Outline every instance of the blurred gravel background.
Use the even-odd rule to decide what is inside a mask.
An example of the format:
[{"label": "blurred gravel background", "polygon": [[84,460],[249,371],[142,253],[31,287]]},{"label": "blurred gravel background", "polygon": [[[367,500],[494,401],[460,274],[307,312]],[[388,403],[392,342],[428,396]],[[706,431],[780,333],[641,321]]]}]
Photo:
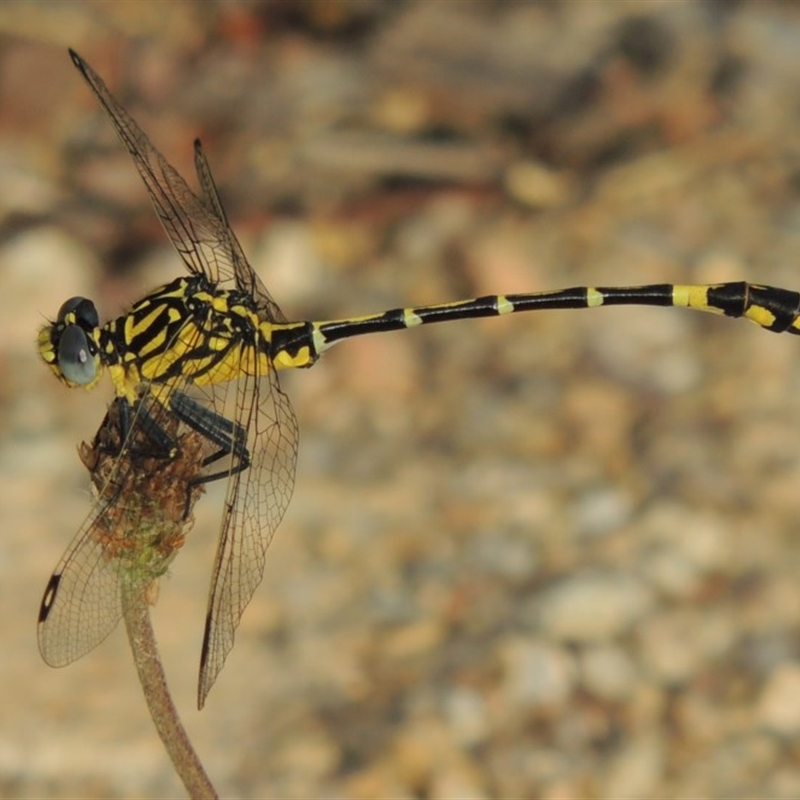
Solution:
[{"label": "blurred gravel background", "polygon": [[[746,280],[800,289],[800,5],[782,2],[329,2],[5,4],[0,12],[0,660],[0,796],[183,796],[145,710],[121,631],[66,670],[46,668],[36,649],[35,616],[46,580],[88,508],[87,481],[74,447],[98,427],[111,388],[69,393],[38,363],[33,344],[38,326],[71,295],[88,294],[109,317],[182,268],[161,232],[133,166],[65,52],[72,45],[99,71],[168,158],[188,177],[194,136],[202,136],[231,218],[252,262],[290,318],[326,318],[489,293],[552,289],[570,285]],[[203,713],[194,711],[197,664],[221,495],[210,491],[154,613],[166,665],[187,725],[221,794],[244,797],[800,797],[800,342],[742,323],[668,308],[555,312],[468,322],[346,342],[310,371],[284,376],[302,428],[300,460],[294,501],[269,553],[264,582],[244,616],[236,645]]]}]

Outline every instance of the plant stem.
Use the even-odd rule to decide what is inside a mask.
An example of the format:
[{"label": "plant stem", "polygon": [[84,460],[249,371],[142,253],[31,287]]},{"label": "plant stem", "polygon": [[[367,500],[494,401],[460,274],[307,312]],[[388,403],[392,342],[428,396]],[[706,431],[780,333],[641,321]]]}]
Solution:
[{"label": "plant stem", "polygon": [[121,580],[123,612],[127,632],[137,670],[152,719],[178,774],[191,798],[219,798],[187,736],[169,692],[159,655],[151,622],[149,608],[142,585],[136,581]]}]

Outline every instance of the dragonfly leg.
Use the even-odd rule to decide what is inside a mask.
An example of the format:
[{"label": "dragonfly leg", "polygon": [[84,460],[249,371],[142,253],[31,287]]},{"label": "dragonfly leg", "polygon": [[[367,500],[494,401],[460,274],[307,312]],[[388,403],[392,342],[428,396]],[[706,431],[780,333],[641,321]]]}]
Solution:
[{"label": "dragonfly leg", "polygon": [[[125,397],[116,397],[113,402],[113,407],[109,409],[92,444],[95,449],[106,455],[120,456],[127,443],[128,454],[132,457],[172,460],[177,456],[177,444],[158,423],[143,401],[138,401],[135,409]],[[134,442],[135,437],[129,437],[135,421],[138,426],[138,430],[143,432],[148,441],[146,445]],[[115,429],[118,433],[118,439],[108,432]]]},{"label": "dragonfly leg", "polygon": [[206,439],[217,446],[217,450],[203,460],[202,466],[206,467],[227,456],[231,456],[230,468],[198,476],[189,481],[187,497],[187,510],[192,488],[197,485],[222,479],[245,470],[250,466],[251,460],[250,453],[246,446],[247,433],[244,427],[222,415],[209,409],[181,392],[175,390],[170,397],[170,409],[175,416]]},{"label": "dragonfly leg", "polygon": [[170,410],[183,422],[209,441],[218,446],[219,449],[204,459],[203,466],[208,466],[230,454],[234,461],[232,468],[197,477],[196,482],[201,483],[214,481],[245,470],[251,463],[250,454],[246,446],[246,431],[243,426],[204,406],[181,392],[175,391],[170,398]]}]

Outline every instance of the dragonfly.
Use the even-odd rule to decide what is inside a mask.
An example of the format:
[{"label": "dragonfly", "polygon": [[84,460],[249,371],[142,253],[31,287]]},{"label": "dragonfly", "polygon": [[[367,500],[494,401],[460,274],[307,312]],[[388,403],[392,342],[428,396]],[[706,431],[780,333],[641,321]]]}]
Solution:
[{"label": "dragonfly", "polygon": [[[620,305],[676,307],[746,319],[770,331],[800,334],[800,292],[740,281],[705,285],[660,284],[613,287],[577,287],[533,293],[494,295],[411,308],[400,307],[362,316],[322,321],[288,320],[249,264],[227,218],[199,139],[194,142],[194,163],[200,191],[193,191],[115,98],[97,73],[74,51],[69,50],[73,62],[104,109],[139,172],[159,220],[185,267],[185,274],[144,296],[121,316],[101,324],[93,301],[71,297],[38,335],[38,353],[58,379],[68,387],[94,388],[105,372],[109,373],[125,431],[116,461],[119,469],[136,470],[138,462],[125,453],[144,438],[138,432],[146,430],[149,440],[160,440],[165,457],[174,458],[180,443],[170,434],[176,419],[210,444],[190,485],[219,479],[228,482],[211,578],[200,659],[197,704],[201,709],[230,651],[241,616],[262,579],[267,551],[293,492],[299,429],[291,403],[279,384],[280,370],[311,367],[332,344],[360,335],[408,329],[428,324],[552,309],[584,309]],[[117,550],[97,543],[132,539],[123,532],[108,529],[137,522],[114,512],[119,493],[102,493],[64,554],[47,585],[39,612],[39,648],[46,663],[60,667],[80,658],[107,637],[121,617],[120,584],[127,565]]]}]

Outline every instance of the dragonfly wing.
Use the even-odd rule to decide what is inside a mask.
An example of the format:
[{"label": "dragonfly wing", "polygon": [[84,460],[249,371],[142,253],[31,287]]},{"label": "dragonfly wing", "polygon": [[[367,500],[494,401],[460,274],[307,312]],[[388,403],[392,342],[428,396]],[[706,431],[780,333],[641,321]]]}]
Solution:
[{"label": "dragonfly wing", "polygon": [[248,262],[239,242],[230,226],[222,204],[199,138],[195,143],[195,167],[205,203],[217,217],[221,228],[224,232],[225,248],[230,254],[233,265],[236,285],[241,290],[255,299],[257,306],[265,311],[266,320],[277,322],[287,321],[281,310]]},{"label": "dragonfly wing", "polygon": [[190,272],[205,275],[212,281],[233,281],[235,277],[235,255],[231,248],[231,233],[224,219],[220,219],[214,207],[208,205],[195,195],[185,181],[154,146],[136,122],[113,96],[99,75],[74,51],[70,50],[70,55],[110,118],[124,146],[131,155],[148,191],[156,212],[168,236]]},{"label": "dragonfly wing", "polygon": [[243,378],[237,390],[236,422],[247,432],[247,445],[251,461],[248,469],[232,474],[229,480],[220,536],[212,576],[201,657],[197,707],[202,708],[207,695],[233,646],[235,631],[244,610],[262,579],[267,549],[288,505],[293,490],[297,456],[297,422],[289,400],[280,388],[276,372],[271,372],[262,378]]},{"label": "dragonfly wing", "polygon": [[190,510],[202,491],[197,481],[210,446],[195,431],[182,431],[179,422],[150,393],[141,395],[134,406],[119,398],[112,403],[91,445],[84,443],[79,450],[83,463],[89,471],[96,499],[91,512],[55,570],[45,590],[39,614],[39,645],[44,661],[53,666],[63,666],[83,656],[103,640],[115,627],[124,609],[120,582],[143,592],[166,572],[191,526]]},{"label": "dragonfly wing", "polygon": [[102,521],[108,505],[99,503],[76,536],[50,578],[40,607],[38,631],[39,648],[44,661],[54,667],[64,666],[80,658],[102,642],[112,631],[122,615],[119,575],[119,559],[109,558]]}]

